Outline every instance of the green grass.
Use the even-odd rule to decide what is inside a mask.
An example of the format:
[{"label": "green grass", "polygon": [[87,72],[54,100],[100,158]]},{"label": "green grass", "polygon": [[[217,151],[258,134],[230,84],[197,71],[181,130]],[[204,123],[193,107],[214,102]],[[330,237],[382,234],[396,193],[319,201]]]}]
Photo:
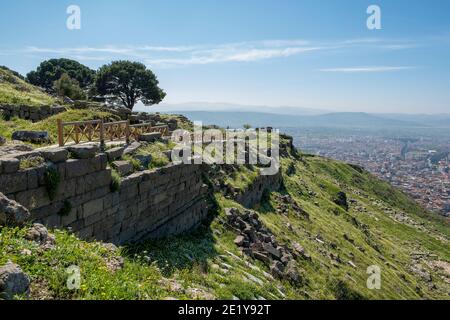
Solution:
[{"label": "green grass", "polygon": [[58,104],[58,100],[55,98],[49,95],[40,89],[28,83],[4,69],[0,69],[0,104],[14,105],[41,106],[49,106]]},{"label": "green grass", "polygon": [[[284,189],[267,194],[263,202],[254,209],[258,211],[262,222],[270,229],[279,243],[290,246],[297,241],[311,257],[311,261],[298,258],[295,262],[303,277],[302,285],[296,286],[284,281],[267,278],[268,268],[258,261],[242,255],[234,243],[235,233],[223,225],[225,208],[242,206],[217,192],[211,201],[215,204],[215,209],[197,231],[190,234],[125,246],[118,252],[107,251],[99,242],[85,242],[64,231],[55,230],[57,247],[53,250],[43,251],[23,237],[26,230],[17,228],[0,228],[0,266],[9,259],[19,264],[32,278],[34,289],[30,298],[42,298],[42,291],[52,298],[71,299],[162,299],[170,297],[181,299],[205,298],[276,299],[449,299],[450,285],[445,281],[445,271],[432,267],[434,261],[444,261],[450,264],[449,222],[431,215],[402,193],[365,172],[342,163],[317,157],[302,157],[301,162],[290,156],[282,159]],[[309,218],[298,214],[291,208],[287,215],[277,214],[280,196],[287,194],[296,201],[300,207],[308,213]],[[257,176],[253,170],[240,165],[230,183],[244,188]],[[71,264],[81,268],[81,289],[74,291],[68,290],[65,284],[67,279],[66,270]],[[377,264],[381,269],[381,290],[369,290],[366,285],[367,268]],[[434,288],[412,270],[414,253],[427,253],[427,257],[417,262],[432,275]],[[332,201],[339,190],[345,192],[349,201],[349,210],[345,211]],[[125,260],[124,268],[114,272],[107,268],[107,261],[120,256]],[[147,146],[138,152],[153,154],[167,149],[167,145],[156,143]],[[410,219],[406,224],[396,221],[392,212],[402,213]],[[286,170],[295,169],[296,175],[287,175]],[[23,254],[24,249],[30,250],[31,254]],[[225,174],[222,179],[231,179]]]},{"label": "green grass", "polygon": [[171,142],[167,143],[161,142],[155,142],[140,148],[137,153],[139,155],[151,155],[151,161],[149,165],[148,169],[158,168],[166,165],[170,162],[167,156],[162,152],[171,150],[175,145]]},{"label": "green grass", "polygon": [[35,157],[31,157],[25,158],[20,160],[20,170],[25,170],[25,169],[37,167],[41,165],[45,162],[45,159],[43,157],[37,156],[33,156]]},{"label": "green grass", "polygon": [[229,185],[241,191],[245,191],[252,183],[258,176],[259,174],[258,168],[253,166],[251,167],[241,166],[238,171],[234,171],[226,177],[225,182],[226,185]]}]

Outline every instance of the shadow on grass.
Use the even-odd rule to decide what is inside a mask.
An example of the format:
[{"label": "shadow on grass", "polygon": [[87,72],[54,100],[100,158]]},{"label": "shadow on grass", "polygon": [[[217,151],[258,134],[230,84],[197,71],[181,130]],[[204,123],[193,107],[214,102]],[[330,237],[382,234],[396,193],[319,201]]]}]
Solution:
[{"label": "shadow on grass", "polygon": [[123,247],[123,255],[132,259],[137,259],[142,260],[151,264],[156,264],[165,277],[169,277],[178,270],[189,269],[195,267],[206,270],[208,260],[214,257],[218,254],[215,248],[215,241],[211,225],[213,220],[218,214],[219,207],[212,196],[210,202],[212,206],[207,217],[197,229],[189,233],[157,240],[148,240],[138,244],[128,244]]}]

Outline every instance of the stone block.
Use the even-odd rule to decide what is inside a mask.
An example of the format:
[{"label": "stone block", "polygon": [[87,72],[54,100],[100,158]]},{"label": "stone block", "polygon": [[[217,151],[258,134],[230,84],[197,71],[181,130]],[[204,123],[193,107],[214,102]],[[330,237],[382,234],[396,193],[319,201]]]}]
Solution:
[{"label": "stone block", "polygon": [[81,145],[77,145],[68,147],[69,152],[77,159],[88,159],[92,158],[98,153],[99,149],[98,145],[92,144],[83,144]]},{"label": "stone block", "polygon": [[7,194],[14,193],[25,190],[27,189],[28,185],[27,173],[22,171],[23,172],[19,172],[7,174],[4,173],[0,175],[0,192]]},{"label": "stone block", "polygon": [[38,171],[34,169],[28,169],[24,171],[28,172],[27,173],[27,188],[29,189],[33,189],[38,188],[39,184],[39,182]]},{"label": "stone block", "polygon": [[99,199],[92,200],[88,202],[83,205],[83,216],[85,219],[90,216],[97,213],[102,211],[103,209],[103,198]]},{"label": "stone block", "polygon": [[13,173],[18,171],[20,166],[20,162],[18,159],[14,158],[2,158],[1,160],[2,168],[2,172],[5,173]]},{"label": "stone block", "polygon": [[154,142],[160,139],[161,137],[161,133],[159,132],[154,132],[150,133],[140,134],[138,140],[141,141],[150,142]]},{"label": "stone block", "polygon": [[40,187],[40,188],[18,192],[16,195],[16,200],[21,204],[30,210],[33,210],[37,208],[48,206],[51,202],[48,196],[47,191],[45,187]]},{"label": "stone block", "polygon": [[61,223],[63,227],[70,225],[72,223],[73,223],[78,220],[78,208],[72,208],[70,212],[66,215],[61,217]]},{"label": "stone block", "polygon": [[48,149],[44,149],[40,151],[42,157],[46,160],[55,163],[63,162],[67,160],[68,156],[68,152],[66,149],[62,148],[52,148]]},{"label": "stone block", "polygon": [[119,175],[123,176],[127,175],[133,171],[133,165],[128,161],[113,161],[111,165],[119,174]]},{"label": "stone block", "polygon": [[117,147],[105,151],[105,155],[106,154],[109,162],[114,161],[122,157],[123,154],[125,149],[124,147]]},{"label": "stone block", "polygon": [[79,238],[86,240],[90,240],[93,236],[93,225],[82,228],[82,229],[77,231]]}]

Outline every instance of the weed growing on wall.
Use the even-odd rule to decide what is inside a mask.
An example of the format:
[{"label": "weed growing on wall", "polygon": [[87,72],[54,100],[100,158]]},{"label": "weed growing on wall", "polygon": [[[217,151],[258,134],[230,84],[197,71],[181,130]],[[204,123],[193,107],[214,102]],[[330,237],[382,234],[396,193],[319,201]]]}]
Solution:
[{"label": "weed growing on wall", "polygon": [[56,195],[57,190],[60,183],[60,175],[56,168],[52,166],[48,167],[45,173],[45,186],[50,200],[53,200]]}]

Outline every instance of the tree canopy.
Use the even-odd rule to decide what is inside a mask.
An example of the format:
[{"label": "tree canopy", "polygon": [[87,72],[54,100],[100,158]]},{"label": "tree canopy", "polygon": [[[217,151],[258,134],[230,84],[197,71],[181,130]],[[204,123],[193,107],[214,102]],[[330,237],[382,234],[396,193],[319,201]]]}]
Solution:
[{"label": "tree canopy", "polygon": [[58,96],[63,97],[69,97],[70,99],[77,100],[85,100],[86,98],[86,94],[80,87],[77,81],[71,78],[65,73],[61,76],[61,78],[55,81],[54,84],[54,89]]},{"label": "tree canopy", "polygon": [[64,73],[66,74],[72,79],[76,80],[81,88],[86,89],[93,84],[95,77],[95,71],[76,61],[62,58],[63,59],[52,59],[44,61],[39,65],[36,71],[32,71],[27,74],[27,80],[32,84],[43,88],[49,91],[53,89],[54,82],[60,79]]},{"label": "tree canopy", "polygon": [[159,83],[154,73],[141,63],[128,61],[115,61],[110,64],[105,65],[98,70],[96,77],[95,86],[97,93],[112,102],[121,104],[131,110],[139,100],[145,105],[151,105],[156,104],[162,101],[166,95],[164,91],[158,87]]}]

